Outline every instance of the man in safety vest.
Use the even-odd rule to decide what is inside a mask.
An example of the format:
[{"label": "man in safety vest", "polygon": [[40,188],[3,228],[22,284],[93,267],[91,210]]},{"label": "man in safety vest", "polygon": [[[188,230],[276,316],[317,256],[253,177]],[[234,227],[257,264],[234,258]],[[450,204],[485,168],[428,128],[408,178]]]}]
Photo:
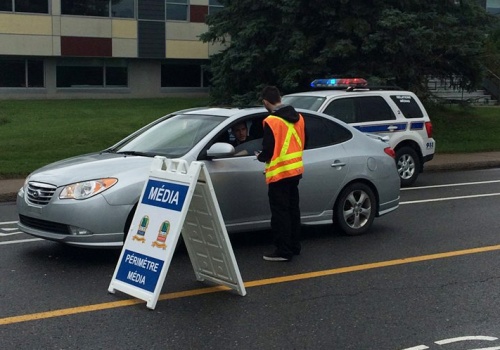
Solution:
[{"label": "man in safety vest", "polygon": [[265,107],[271,114],[263,120],[264,128],[262,151],[256,155],[258,160],[266,163],[265,175],[268,186],[268,194],[271,212],[271,225],[274,236],[274,243],[276,247],[274,251],[263,256],[264,260],[271,261],[290,261],[294,255],[300,254],[301,247],[300,240],[300,215],[298,186],[304,170],[302,157],[305,141],[305,126],[304,119],[291,105],[282,105],[280,91],[275,86],[268,86],[263,89],[261,96]]}]

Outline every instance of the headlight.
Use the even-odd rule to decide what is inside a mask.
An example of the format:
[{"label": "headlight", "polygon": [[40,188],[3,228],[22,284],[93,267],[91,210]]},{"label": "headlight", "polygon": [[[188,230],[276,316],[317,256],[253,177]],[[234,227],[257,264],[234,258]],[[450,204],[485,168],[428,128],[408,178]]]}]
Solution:
[{"label": "headlight", "polygon": [[77,200],[89,198],[106,190],[110,188],[118,182],[118,179],[114,178],[104,178],[102,179],[90,180],[72,184],[65,186],[59,196],[60,199],[77,199]]}]

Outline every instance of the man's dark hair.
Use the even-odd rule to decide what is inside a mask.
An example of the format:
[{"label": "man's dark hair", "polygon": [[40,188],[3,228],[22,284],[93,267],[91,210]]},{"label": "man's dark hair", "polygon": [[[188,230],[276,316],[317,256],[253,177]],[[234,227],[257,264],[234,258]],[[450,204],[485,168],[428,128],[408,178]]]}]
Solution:
[{"label": "man's dark hair", "polygon": [[278,103],[281,102],[281,97],[280,92],[278,88],[274,86],[267,86],[262,90],[261,97],[261,98],[266,100],[273,105]]}]

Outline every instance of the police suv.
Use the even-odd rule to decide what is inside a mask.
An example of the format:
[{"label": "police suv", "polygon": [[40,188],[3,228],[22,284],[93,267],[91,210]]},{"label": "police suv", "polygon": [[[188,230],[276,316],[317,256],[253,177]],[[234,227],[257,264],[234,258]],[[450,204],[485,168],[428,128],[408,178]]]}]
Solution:
[{"label": "police suv", "polygon": [[388,137],[390,146],[395,150],[397,168],[401,181],[401,186],[405,187],[414,183],[423,168],[424,163],[433,159],[436,145],[432,135],[432,124],[424,107],[416,95],[412,92],[389,88],[370,88],[365,80],[360,78],[348,79],[318,79],[312,82],[313,91],[291,94],[282,97],[282,102],[300,108],[318,111],[334,117],[350,124],[361,131]]}]

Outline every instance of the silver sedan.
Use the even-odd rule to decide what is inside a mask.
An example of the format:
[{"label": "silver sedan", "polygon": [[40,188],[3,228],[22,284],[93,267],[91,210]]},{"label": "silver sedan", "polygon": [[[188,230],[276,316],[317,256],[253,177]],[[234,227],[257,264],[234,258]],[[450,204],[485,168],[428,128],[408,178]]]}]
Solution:
[{"label": "silver sedan", "polygon": [[[103,151],[62,160],[43,167],[30,174],[17,197],[20,230],[33,236],[82,247],[120,247],[131,223],[136,207],[155,155],[184,159],[189,163],[196,160],[204,163],[210,175],[228,233],[265,229],[270,227],[270,214],[263,166],[253,154],[262,146],[262,121],[268,113],[264,108],[199,108],[176,112],[163,117],[137,131],[113,146]],[[400,183],[394,160],[394,152],[384,140],[364,134],[337,119],[320,113],[299,110],[306,120],[306,144],[303,156],[305,172],[300,184],[302,225],[333,223],[334,228],[350,235],[362,234],[371,227],[375,217],[388,213],[398,208]],[[247,124],[250,141],[234,147],[231,127],[242,121]]]}]

